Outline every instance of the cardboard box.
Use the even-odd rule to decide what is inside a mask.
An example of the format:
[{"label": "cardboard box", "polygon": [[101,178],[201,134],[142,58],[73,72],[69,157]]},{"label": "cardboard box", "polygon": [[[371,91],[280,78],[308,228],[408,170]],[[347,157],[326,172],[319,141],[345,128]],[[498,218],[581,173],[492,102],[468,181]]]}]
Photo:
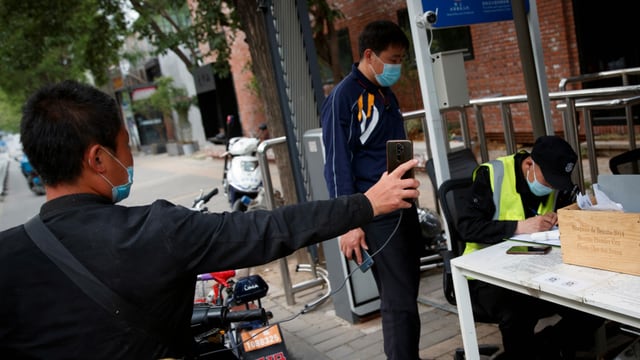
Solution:
[{"label": "cardboard box", "polygon": [[628,274],[640,275],[640,213],[627,213],[611,211],[581,211],[575,203],[567,207],[558,210],[558,220],[563,261],[565,263],[590,267]]}]

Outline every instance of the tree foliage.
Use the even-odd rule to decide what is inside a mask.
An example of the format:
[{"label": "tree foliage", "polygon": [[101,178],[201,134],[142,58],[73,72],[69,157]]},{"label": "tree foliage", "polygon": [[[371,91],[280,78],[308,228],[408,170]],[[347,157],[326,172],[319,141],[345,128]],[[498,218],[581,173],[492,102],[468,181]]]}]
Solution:
[{"label": "tree foliage", "polygon": [[[154,93],[147,98],[139,100],[133,103],[134,111],[145,114],[150,118],[149,113],[153,111],[160,111],[167,128],[172,130],[173,126],[173,121],[172,112],[175,111],[178,115],[178,126],[180,130],[180,135],[182,141],[190,141],[190,135],[188,140],[182,130],[188,130],[190,133],[190,124],[188,120],[188,112],[191,106],[197,106],[197,100],[196,96],[190,97],[185,89],[174,85],[174,80],[170,77],[160,77],[155,80],[156,89]],[[171,133],[174,131],[167,131]]]},{"label": "tree foliage", "polygon": [[13,133],[17,133],[19,130],[19,124],[21,115],[20,112],[20,108],[18,104],[9,100],[8,96],[0,88],[0,130]]},{"label": "tree foliage", "polygon": [[190,10],[185,0],[129,0],[133,10],[137,12],[139,16],[133,24],[133,31],[141,37],[149,40],[159,54],[173,51],[190,70],[202,64],[203,59],[213,55],[216,59],[213,65],[215,72],[225,77],[229,71],[228,61],[231,50],[229,45],[232,41],[237,24],[233,7],[220,0],[200,1]]},{"label": "tree foliage", "polygon": [[335,22],[344,18],[344,14],[332,4],[328,4],[327,0],[307,0],[315,45],[318,58],[325,63],[331,68],[334,83],[338,83],[345,75],[342,71],[339,60],[339,52],[338,33],[335,28]]},{"label": "tree foliage", "polygon": [[[10,97],[12,103],[22,103],[30,93],[45,84],[70,79],[86,81],[87,72],[91,74],[97,85],[105,85],[109,79],[108,68],[118,64],[123,55],[119,53],[125,38],[133,33],[149,41],[156,49],[156,53],[175,52],[190,69],[202,64],[203,57],[214,54],[216,58],[214,69],[222,75],[229,71],[228,60],[230,53],[229,41],[236,27],[233,11],[222,0],[202,1],[195,9],[188,9],[185,0],[117,0],[0,0],[0,63],[0,86]],[[139,15],[132,26],[128,27],[127,14],[132,9]],[[231,29],[225,33],[224,29]]]},{"label": "tree foliage", "polygon": [[[6,101],[14,105],[23,103],[28,94],[45,84],[66,79],[84,80],[89,71],[99,86],[108,82],[108,69],[117,64],[123,56],[119,52],[126,37],[132,34],[149,41],[155,48],[158,55],[172,50],[190,70],[203,64],[203,59],[214,55],[214,71],[224,77],[229,71],[230,44],[238,27],[237,10],[249,17],[259,17],[256,0],[226,1],[220,0],[200,1],[192,8],[183,0],[0,0],[0,19],[3,25],[0,29],[0,88],[8,95]],[[333,22],[341,16],[339,12],[328,5],[326,0],[308,0],[309,8],[314,18],[320,56],[330,64],[337,61],[336,48],[328,49],[336,44]],[[273,94],[274,82],[263,77],[257,83],[265,104],[272,104],[264,94]],[[249,31],[247,42],[254,45],[267,39],[249,39],[262,30],[258,29],[253,34]],[[136,20],[128,28],[127,13],[133,10],[138,14]],[[271,71],[271,63],[254,61],[254,73],[258,62],[266,72]]]},{"label": "tree foliage", "polygon": [[125,28],[124,16],[118,7],[106,0],[58,0],[54,1],[38,0],[23,1],[19,0],[0,0],[0,21],[3,25],[0,29],[0,87],[16,101],[22,101],[30,93],[44,84],[69,79],[85,80],[86,71],[90,71],[98,84],[104,84],[108,79],[107,68],[118,61],[118,50],[122,43],[122,34]]}]

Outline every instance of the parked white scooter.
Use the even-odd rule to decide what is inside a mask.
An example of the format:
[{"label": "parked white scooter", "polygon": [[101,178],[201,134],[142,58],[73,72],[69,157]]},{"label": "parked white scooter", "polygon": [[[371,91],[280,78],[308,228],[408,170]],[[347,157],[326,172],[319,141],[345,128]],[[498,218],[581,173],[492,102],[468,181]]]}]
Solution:
[{"label": "parked white scooter", "polygon": [[260,135],[266,128],[266,124],[259,127],[260,132],[257,138],[243,137],[235,137],[230,139],[228,143],[227,150],[223,155],[225,159],[223,178],[223,186],[224,192],[228,199],[233,211],[245,211],[250,200],[256,198],[262,186],[262,175],[259,167],[259,163],[256,153],[260,140]]}]

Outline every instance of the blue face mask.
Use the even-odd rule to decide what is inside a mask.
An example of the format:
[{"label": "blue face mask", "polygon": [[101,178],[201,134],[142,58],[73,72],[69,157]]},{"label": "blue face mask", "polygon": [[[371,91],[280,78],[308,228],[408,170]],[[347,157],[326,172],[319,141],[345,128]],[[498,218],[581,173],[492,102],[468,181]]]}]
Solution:
[{"label": "blue face mask", "polygon": [[374,74],[376,81],[383,87],[388,87],[394,85],[399,79],[401,75],[401,70],[402,64],[390,64],[384,63],[374,52],[374,56],[385,65],[383,67],[383,71],[381,74],[377,74],[371,65],[370,66]]},{"label": "blue face mask", "polygon": [[112,188],[112,199],[113,203],[119,202],[125,199],[129,196],[131,187],[133,182],[133,166],[126,167],[114,156],[110,152],[103,148],[117,163],[127,171],[128,177],[128,182],[122,185],[114,186],[103,174],[99,174]]},{"label": "blue face mask", "polygon": [[[535,168],[534,170],[534,180],[533,182],[529,182],[528,178],[529,170],[527,173],[527,182],[530,190],[534,195],[539,196],[544,196],[550,194],[553,190],[553,189],[544,185],[537,181],[536,175],[535,172]],[[534,162],[532,167],[536,166]]]}]

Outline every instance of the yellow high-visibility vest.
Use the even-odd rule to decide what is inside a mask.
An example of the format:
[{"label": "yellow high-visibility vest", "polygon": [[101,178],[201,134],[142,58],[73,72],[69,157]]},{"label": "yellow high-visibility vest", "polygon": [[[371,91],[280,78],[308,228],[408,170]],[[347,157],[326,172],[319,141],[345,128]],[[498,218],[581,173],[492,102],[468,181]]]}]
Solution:
[{"label": "yellow high-visibility vest", "polygon": [[[493,193],[493,199],[496,209],[493,216],[493,220],[525,220],[525,213],[520,194],[516,191],[515,160],[515,154],[510,156],[501,157],[480,166],[485,166],[489,169],[491,189]],[[556,194],[554,190],[548,197],[546,203],[541,204],[537,210],[538,214],[542,215],[553,211],[555,207]],[[487,246],[486,244],[467,242],[463,254],[467,254]],[[475,178],[475,171],[473,177]]]}]

